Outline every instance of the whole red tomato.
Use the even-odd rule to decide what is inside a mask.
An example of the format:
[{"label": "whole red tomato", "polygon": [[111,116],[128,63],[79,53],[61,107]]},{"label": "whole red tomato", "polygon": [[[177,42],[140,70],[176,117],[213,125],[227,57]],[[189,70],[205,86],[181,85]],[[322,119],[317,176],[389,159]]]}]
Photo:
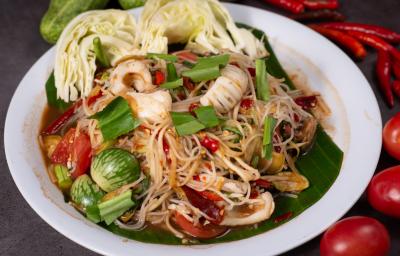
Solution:
[{"label": "whole red tomato", "polygon": [[369,185],[367,190],[368,200],[371,205],[377,210],[387,215],[395,217],[400,218],[400,166],[396,166],[387,169],[381,172],[374,176]]},{"label": "whole red tomato", "polygon": [[390,242],[389,235],[385,227],[379,222],[373,218],[358,216],[354,216],[339,221],[328,229],[323,236],[320,245],[320,256],[383,256],[388,253],[390,246]]},{"label": "whole red tomato", "polygon": [[383,145],[385,149],[390,155],[398,160],[400,160],[400,113],[398,113],[386,123],[383,130]]}]

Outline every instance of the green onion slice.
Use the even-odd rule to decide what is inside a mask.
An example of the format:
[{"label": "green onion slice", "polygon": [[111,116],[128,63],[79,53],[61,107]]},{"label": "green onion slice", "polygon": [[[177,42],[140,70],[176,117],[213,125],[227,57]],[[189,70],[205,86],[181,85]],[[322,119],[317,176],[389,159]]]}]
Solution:
[{"label": "green onion slice", "polygon": [[264,101],[268,101],[269,99],[269,87],[268,82],[266,76],[266,67],[265,60],[263,59],[257,59],[256,62],[256,93],[257,99]]},{"label": "green onion slice", "polygon": [[218,66],[212,66],[212,67],[197,69],[193,69],[185,71],[182,74],[182,76],[188,77],[194,82],[206,81],[214,79],[220,76],[220,71]]},{"label": "green onion slice", "polygon": [[160,59],[172,62],[176,62],[178,59],[178,57],[174,55],[166,54],[152,53],[148,53],[146,57],[152,59]]},{"label": "green onion slice", "polygon": [[167,82],[159,86],[162,88],[169,89],[173,89],[183,86],[183,78],[181,78],[179,79],[171,82]]},{"label": "green onion slice", "polygon": [[272,154],[273,146],[272,148],[273,143],[272,138],[273,140],[273,134],[275,126],[277,121],[272,117],[269,116],[265,118],[264,123],[263,143],[262,157],[268,159],[268,160],[272,158]]},{"label": "green onion slice", "polygon": [[225,55],[220,55],[208,57],[204,57],[198,58],[197,64],[194,67],[194,69],[200,69],[207,68],[215,66],[221,67],[221,68],[226,66],[228,64],[230,56],[229,54],[223,54]]},{"label": "green onion slice", "polygon": [[101,41],[99,37],[95,37],[93,40],[94,50],[96,57],[97,62],[99,63],[101,67],[105,68],[109,68],[111,65],[109,60],[104,51]]},{"label": "green onion slice", "polygon": [[174,64],[172,63],[167,63],[167,81],[170,82],[177,80],[178,78],[177,72]]},{"label": "green onion slice", "polygon": [[188,113],[172,112],[171,113],[171,117],[176,130],[178,134],[178,135],[183,136],[193,134],[205,128],[206,128],[206,126],[200,122],[194,117]]},{"label": "green onion slice", "polygon": [[136,202],[132,200],[132,190],[129,190],[109,200],[102,202],[97,205],[98,207],[101,220],[104,220],[107,225],[109,225],[113,222],[125,212],[131,208],[136,205]]}]

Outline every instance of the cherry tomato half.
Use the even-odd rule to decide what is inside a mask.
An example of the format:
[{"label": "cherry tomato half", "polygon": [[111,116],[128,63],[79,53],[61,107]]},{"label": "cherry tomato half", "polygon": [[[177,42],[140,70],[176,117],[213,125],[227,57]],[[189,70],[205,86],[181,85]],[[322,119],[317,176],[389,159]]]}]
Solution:
[{"label": "cherry tomato half", "polygon": [[389,168],[381,172],[374,176],[369,185],[367,190],[368,200],[371,205],[377,210],[387,215],[395,217],[400,218],[400,165],[393,167]]},{"label": "cherry tomato half", "polygon": [[378,221],[372,218],[359,216],[354,216],[339,221],[328,229],[323,236],[320,245],[320,256],[382,256],[387,255],[390,247],[390,240],[389,235],[385,227]]},{"label": "cherry tomato half", "polygon": [[390,155],[398,160],[400,160],[400,113],[398,113],[388,121],[387,122],[384,127],[383,132],[383,145],[385,149]]}]

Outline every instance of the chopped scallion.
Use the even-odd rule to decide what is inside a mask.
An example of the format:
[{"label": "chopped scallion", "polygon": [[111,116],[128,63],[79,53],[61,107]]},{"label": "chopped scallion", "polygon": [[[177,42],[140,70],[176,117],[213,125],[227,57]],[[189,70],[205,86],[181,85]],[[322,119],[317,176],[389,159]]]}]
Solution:
[{"label": "chopped scallion", "polygon": [[94,50],[96,57],[97,62],[99,63],[101,67],[106,68],[110,67],[111,65],[109,60],[104,51],[101,41],[99,37],[95,37],[93,40]]},{"label": "chopped scallion", "polygon": [[194,82],[206,81],[214,79],[220,76],[220,71],[218,66],[211,66],[213,67],[194,69],[188,70],[183,72],[182,75],[186,77],[188,77]]},{"label": "chopped scallion", "polygon": [[221,68],[226,66],[228,64],[230,56],[229,54],[223,54],[225,55],[220,55],[208,57],[204,57],[198,58],[197,64],[195,65],[193,69],[200,69],[207,68],[215,66],[221,67]]},{"label": "chopped scallion", "polygon": [[273,138],[273,134],[276,123],[276,119],[275,119],[272,117],[269,116],[265,118],[264,123],[263,143],[262,157],[268,159],[268,160],[272,158],[272,152],[273,148],[272,146],[273,142],[272,140]]},{"label": "chopped scallion", "polygon": [[167,82],[159,86],[162,88],[169,89],[173,89],[183,86],[183,78],[181,78],[179,79],[171,82]]},{"label": "chopped scallion", "polygon": [[227,126],[223,126],[222,129],[225,130],[229,131],[240,136],[241,137],[243,136],[239,129],[235,127]]},{"label": "chopped scallion", "polygon": [[178,77],[175,66],[173,63],[167,63],[167,81],[170,82],[174,81],[178,79]]},{"label": "chopped scallion", "polygon": [[254,155],[251,161],[251,165],[253,168],[257,168],[259,163],[259,157],[258,155]]},{"label": "chopped scallion", "polygon": [[178,134],[178,135],[183,136],[193,134],[207,127],[205,127],[205,126],[194,117],[191,115],[187,113],[173,112],[171,112],[171,117],[176,130]]},{"label": "chopped scallion", "polygon": [[263,59],[257,59],[256,62],[256,93],[257,99],[264,101],[268,101],[269,99],[269,87],[266,75],[266,67],[265,60]]},{"label": "chopped scallion", "polygon": [[101,218],[101,220],[105,221],[106,224],[109,225],[113,222],[125,212],[134,206],[137,203],[132,200],[132,190],[129,190],[109,200],[102,202],[97,205],[99,210],[99,214]]},{"label": "chopped scallion", "polygon": [[213,107],[211,106],[203,106],[195,109],[194,111],[199,121],[206,126],[206,128],[214,127],[215,126],[219,125],[220,122]]},{"label": "chopped scallion", "polygon": [[155,59],[161,59],[172,62],[176,62],[178,59],[178,57],[174,55],[166,54],[152,53],[148,53],[146,57],[148,58]]}]

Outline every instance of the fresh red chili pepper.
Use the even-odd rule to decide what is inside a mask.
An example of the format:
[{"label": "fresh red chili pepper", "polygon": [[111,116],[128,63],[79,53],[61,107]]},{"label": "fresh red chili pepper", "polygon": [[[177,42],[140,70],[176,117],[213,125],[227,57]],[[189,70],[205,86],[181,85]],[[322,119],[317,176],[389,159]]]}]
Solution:
[{"label": "fresh red chili pepper", "polygon": [[393,31],[380,26],[365,24],[346,22],[331,22],[329,23],[320,24],[320,25],[327,28],[335,29],[345,31],[354,31],[361,32],[367,34],[371,34],[379,37],[389,42],[394,43],[400,43],[400,34]]},{"label": "fresh red chili pepper", "polygon": [[240,104],[240,107],[245,109],[247,110],[251,108],[254,104],[254,101],[251,99],[243,99]]},{"label": "fresh red chili pepper", "polygon": [[182,186],[183,191],[185,192],[186,196],[191,204],[207,215],[208,219],[211,223],[218,224],[222,221],[223,217],[224,210],[216,205],[212,200],[205,198],[198,193],[198,192],[191,188],[185,185],[186,186]]},{"label": "fresh red chili pepper", "polygon": [[396,96],[400,98],[400,80],[396,80],[392,82],[392,86],[393,92],[394,92]]},{"label": "fresh red chili pepper", "polygon": [[256,76],[256,72],[255,68],[250,68],[252,67],[248,68],[247,69],[252,77],[255,77]]},{"label": "fresh red chili pepper", "polygon": [[268,181],[264,179],[258,179],[254,181],[254,184],[262,188],[266,189],[270,189],[272,186],[272,184]]},{"label": "fresh red chili pepper", "polygon": [[378,50],[381,50],[389,52],[396,60],[400,61],[400,53],[397,49],[381,38],[377,36],[356,31],[348,31],[347,33],[361,42]]},{"label": "fresh red chili pepper", "polygon": [[288,212],[276,217],[274,220],[274,223],[279,223],[281,222],[289,219],[293,216],[293,212],[290,211]]},{"label": "fresh red chili pepper", "polygon": [[392,63],[392,70],[394,75],[397,80],[400,80],[400,62],[394,60]]},{"label": "fresh red chili pepper", "polygon": [[366,55],[366,51],[362,44],[358,41],[352,37],[340,31],[330,29],[322,27],[321,26],[312,24],[313,25],[309,25],[309,27],[321,34],[327,37],[338,44],[342,46],[351,52],[355,57],[359,59],[363,59]]},{"label": "fresh red chili pepper", "polygon": [[163,150],[166,155],[168,155],[170,150],[170,147],[166,139],[164,137],[162,142],[163,144]]},{"label": "fresh red chili pepper", "polygon": [[379,82],[380,87],[382,92],[385,96],[387,102],[390,107],[394,107],[394,99],[390,83],[390,65],[391,67],[390,57],[387,51],[379,50],[378,55],[376,66],[376,72]]},{"label": "fresh red chili pepper", "polygon": [[256,188],[252,188],[250,194],[250,199],[253,199],[258,198],[259,194],[258,190]]},{"label": "fresh red chili pepper", "polygon": [[298,14],[291,15],[290,18],[299,21],[344,21],[346,18],[343,14],[337,11],[325,9],[321,10],[319,10],[306,12]]},{"label": "fresh red chili pepper", "polygon": [[295,14],[300,13],[304,11],[304,5],[294,0],[264,0],[265,2],[280,8],[288,11]]},{"label": "fresh red chili pepper", "polygon": [[201,142],[200,142],[202,146],[203,146],[208,149],[211,153],[215,153],[219,148],[219,141],[217,140],[212,139],[207,136],[205,136]]},{"label": "fresh red chili pepper", "polygon": [[200,105],[196,103],[192,103],[191,105],[190,103],[189,109],[188,109],[191,114],[194,115],[195,115],[195,114],[194,110],[198,108],[199,106]]},{"label": "fresh red chili pepper", "polygon": [[194,84],[189,77],[183,77],[183,86],[190,91],[191,91],[195,88]]},{"label": "fresh red chili pepper", "polygon": [[[81,107],[82,103],[82,100],[78,100],[59,117],[50,124],[41,134],[44,135],[51,135],[57,133],[64,125],[66,123],[73,117],[77,109]],[[100,91],[95,95],[94,95],[88,99],[87,103],[89,106],[93,104],[96,100],[102,96],[102,92]]]},{"label": "fresh red chili pepper", "polygon": [[331,9],[337,9],[339,6],[339,2],[336,0],[296,0],[299,2],[303,4],[305,8],[312,10]]},{"label": "fresh red chili pepper", "polygon": [[157,69],[154,73],[154,84],[156,85],[160,85],[164,83],[165,79],[165,75],[162,71],[158,70]]},{"label": "fresh red chili pepper", "polygon": [[305,110],[309,110],[312,108],[316,107],[317,103],[317,99],[315,95],[310,95],[312,96],[306,96],[298,97],[294,99],[295,103],[301,107]]}]

